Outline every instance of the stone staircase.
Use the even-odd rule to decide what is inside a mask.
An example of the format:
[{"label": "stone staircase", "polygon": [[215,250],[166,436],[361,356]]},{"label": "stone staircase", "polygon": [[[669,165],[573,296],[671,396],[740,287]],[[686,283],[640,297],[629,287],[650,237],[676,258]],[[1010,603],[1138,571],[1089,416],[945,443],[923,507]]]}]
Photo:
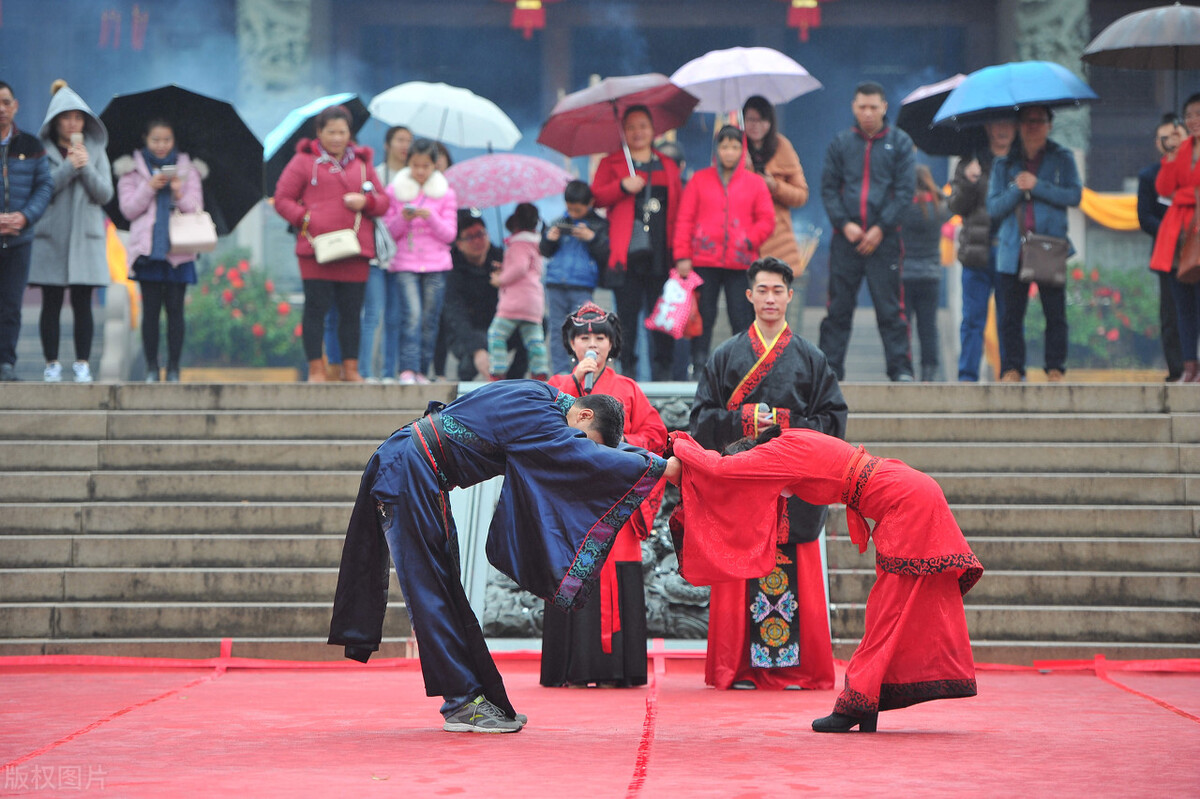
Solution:
[{"label": "stone staircase", "polygon": [[[455,386],[364,386],[285,384],[9,384],[0,390],[0,655],[57,653],[190,657],[216,656],[221,638],[234,638],[234,655],[291,659],[339,658],[341,650],[324,645],[343,536],[362,467],[379,441],[422,411],[428,399],[451,400]],[[1087,657],[1100,651],[1114,658],[1200,657],[1200,395],[1200,389],[1160,385],[905,385],[850,383],[843,387],[852,410],[848,436],[879,455],[901,458],[936,477],[988,573],[968,597],[968,622],[981,661],[1028,663],[1035,659]],[[860,555],[847,538],[843,513],[833,512],[828,550],[836,650],[847,657],[861,631],[865,598],[873,579],[873,554]],[[408,621],[394,584],[383,655],[404,655]]]}]

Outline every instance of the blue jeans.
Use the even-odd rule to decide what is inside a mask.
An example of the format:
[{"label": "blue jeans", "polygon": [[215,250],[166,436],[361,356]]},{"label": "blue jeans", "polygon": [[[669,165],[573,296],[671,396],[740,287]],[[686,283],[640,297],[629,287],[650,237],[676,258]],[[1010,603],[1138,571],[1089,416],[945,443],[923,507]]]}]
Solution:
[{"label": "blue jeans", "polygon": [[549,351],[552,374],[562,374],[572,370],[572,357],[564,347],[560,346],[560,338],[557,334],[568,316],[574,313],[585,303],[593,299],[593,289],[580,286],[556,285],[546,286],[549,336],[546,343]]},{"label": "blue jeans", "polygon": [[[401,317],[399,284],[397,278],[398,273],[371,266],[368,276],[361,327],[359,354],[359,372],[364,377],[394,377],[396,373]],[[383,337],[381,345],[381,369],[377,375],[375,368],[375,335],[382,317],[383,324]]]},{"label": "blue jeans", "polygon": [[432,361],[438,333],[446,285],[447,271],[426,273],[396,272],[400,297],[401,330],[398,363],[399,372],[410,371],[427,374]]},{"label": "blue jeans", "polygon": [[323,342],[326,359],[330,364],[340,364],[342,360],[341,348],[338,336],[338,330],[340,323],[340,314],[337,306],[333,305],[326,315],[324,323]]},{"label": "blue jeans", "polygon": [[992,246],[987,270],[977,270],[963,267],[961,279],[962,289],[962,318],[960,328],[960,356],[958,366],[958,381],[978,382],[980,365],[983,355],[984,337],[988,314],[988,301],[995,291],[997,321],[1003,318],[1003,294],[996,290],[996,274],[995,269],[996,247]]}]

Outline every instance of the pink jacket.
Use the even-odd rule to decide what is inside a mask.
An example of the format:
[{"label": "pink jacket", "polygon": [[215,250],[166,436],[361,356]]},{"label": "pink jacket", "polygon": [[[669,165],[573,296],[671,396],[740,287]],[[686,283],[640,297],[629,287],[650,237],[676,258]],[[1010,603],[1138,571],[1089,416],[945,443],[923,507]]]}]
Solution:
[{"label": "pink jacket", "polygon": [[[130,222],[130,235],[126,246],[128,263],[131,268],[137,258],[152,253],[153,229],[157,215],[156,192],[150,185],[151,173],[140,150],[136,150],[132,155],[119,158],[113,163],[113,171],[118,179],[118,199],[121,212]],[[201,182],[208,176],[208,167],[203,161],[191,159],[181,152],[177,157],[177,174],[183,182],[181,196],[176,206],[183,212],[203,211],[203,196]],[[167,255],[167,260],[175,266],[195,259],[195,254]]]},{"label": "pink jacket", "polygon": [[506,240],[506,249],[498,279],[499,297],[495,317],[541,323],[544,315],[544,293],[542,284],[543,262],[539,251],[540,237],[537,233],[524,231],[515,234]]},{"label": "pink jacket", "polygon": [[[457,197],[440,171],[435,171],[422,186],[414,180],[409,169],[405,168],[394,177],[386,192],[392,200],[384,222],[397,242],[397,251],[388,270],[421,273],[447,271],[451,269],[450,245],[455,241],[457,234]],[[415,218],[407,221],[402,214],[405,204],[428,209],[432,214],[428,219]]]}]

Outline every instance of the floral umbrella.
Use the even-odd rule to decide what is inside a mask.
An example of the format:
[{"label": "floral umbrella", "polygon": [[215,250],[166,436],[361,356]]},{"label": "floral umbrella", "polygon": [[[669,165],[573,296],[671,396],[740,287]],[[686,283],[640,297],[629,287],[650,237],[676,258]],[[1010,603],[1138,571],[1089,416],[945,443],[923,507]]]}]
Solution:
[{"label": "floral umbrella", "polygon": [[530,202],[561,193],[572,177],[569,173],[552,163],[541,158],[512,154],[487,154],[457,162],[445,171],[445,176],[455,192],[460,207],[488,208],[513,203]]}]

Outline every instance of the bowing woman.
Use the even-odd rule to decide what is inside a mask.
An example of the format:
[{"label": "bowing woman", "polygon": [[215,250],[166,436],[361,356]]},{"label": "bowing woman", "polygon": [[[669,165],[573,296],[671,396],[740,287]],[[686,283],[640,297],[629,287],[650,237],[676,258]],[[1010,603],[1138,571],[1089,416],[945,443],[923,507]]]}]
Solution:
[{"label": "bowing woman", "polygon": [[[639,314],[650,312],[661,293],[672,263],[671,246],[682,187],[678,166],[651,146],[655,133],[649,108],[635,104],[624,111],[622,125],[633,167],[632,176],[624,151],[616,151],[600,161],[591,186],[596,206],[606,209],[610,227],[610,258],[602,283],[614,292],[618,316],[622,319],[624,346],[621,361],[622,372],[630,376],[636,376]],[[670,380],[675,341],[667,333],[650,332],[651,380]]]},{"label": "bowing woman", "polygon": [[[770,427],[756,438],[740,439],[726,449],[726,458],[703,448],[684,433],[675,434],[665,477],[681,487],[681,505],[671,523],[683,576],[694,584],[758,576],[769,584],[773,562],[775,524],[782,497],[793,495],[813,504],[845,503],[851,540],[865,553],[869,538],[875,541],[877,579],[867,600],[863,636],[846,669],[845,684],[832,713],[811,723],[816,732],[875,732],[878,713],[937,699],[971,697],[978,692],[962,597],[981,577],[984,569],[971,550],[953,516],[940,487],[933,479],[898,460],[873,457],[863,449],[813,430]],[[876,520],[872,531],[867,518]]]}]

